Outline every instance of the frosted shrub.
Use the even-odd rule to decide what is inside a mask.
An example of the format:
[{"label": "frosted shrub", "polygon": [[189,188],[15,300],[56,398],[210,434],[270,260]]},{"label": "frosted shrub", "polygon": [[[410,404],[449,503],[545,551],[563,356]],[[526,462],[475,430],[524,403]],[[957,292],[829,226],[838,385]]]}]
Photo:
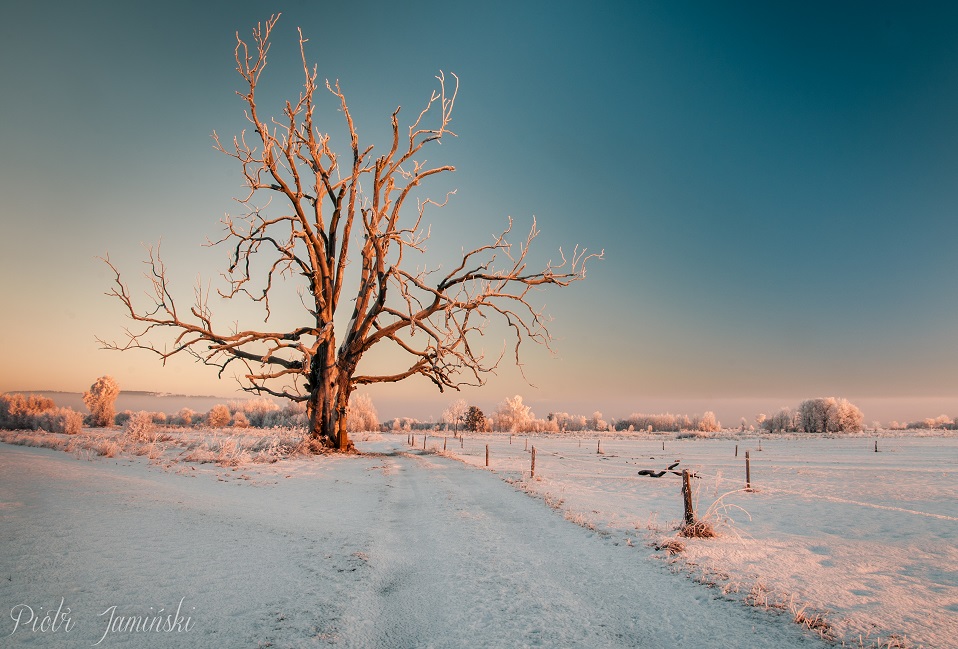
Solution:
[{"label": "frosted shrub", "polygon": [[349,407],[347,425],[347,429],[352,432],[361,431],[379,431],[379,426],[378,415],[372,401],[371,397],[367,394],[361,394],[353,393],[349,399]]},{"label": "frosted shrub", "polygon": [[494,420],[494,427],[498,430],[508,432],[523,432],[528,430],[531,423],[535,420],[535,416],[530,407],[523,404],[521,395],[515,395],[514,397],[506,399],[500,403],[497,410],[493,416]]},{"label": "frosted shrub", "polygon": [[189,427],[193,425],[193,421],[197,414],[198,413],[187,407],[182,408],[174,418],[173,423],[176,425]]},{"label": "frosted shrub", "polygon": [[207,416],[207,425],[212,428],[224,428],[229,426],[231,417],[228,407],[222,404],[217,404],[211,408]]},{"label": "frosted shrub", "polygon": [[251,426],[261,428],[267,426],[267,418],[272,414],[280,410],[279,405],[267,398],[251,399],[243,405],[243,409]]},{"label": "frosted shrub", "polygon": [[45,412],[57,408],[51,399],[37,395],[9,394],[2,394],[0,398],[0,427],[7,429],[37,429],[36,420],[39,415]]},{"label": "frosted shrub", "polygon": [[233,426],[236,428],[248,428],[250,424],[244,412],[242,411],[237,411],[233,416]]},{"label": "frosted shrub", "polygon": [[124,426],[134,413],[130,410],[125,410],[120,412],[115,415],[114,423],[118,426]]},{"label": "frosted shrub", "polygon": [[97,379],[88,391],[83,394],[83,402],[91,412],[90,421],[92,426],[99,427],[108,427],[113,425],[115,414],[115,402],[120,390],[116,381],[111,376],[104,376]]},{"label": "frosted shrub", "polygon": [[49,432],[74,435],[81,432],[83,421],[83,415],[69,408],[53,408],[55,409],[45,411],[36,416],[36,428],[40,428]]},{"label": "frosted shrub", "polygon": [[706,411],[701,418],[698,418],[697,425],[695,426],[696,430],[703,432],[716,432],[721,429],[721,425],[717,420],[713,411]]},{"label": "frosted shrub", "polygon": [[131,416],[128,420],[125,427],[124,436],[127,440],[135,442],[144,442],[151,443],[156,440],[156,432],[151,413],[144,411],[139,411]]}]

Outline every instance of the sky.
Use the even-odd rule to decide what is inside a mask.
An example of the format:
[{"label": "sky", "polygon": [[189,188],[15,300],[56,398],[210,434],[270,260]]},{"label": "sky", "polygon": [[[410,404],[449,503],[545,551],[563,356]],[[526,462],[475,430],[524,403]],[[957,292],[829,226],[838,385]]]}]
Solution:
[{"label": "sky", "polygon": [[[236,383],[185,359],[162,365],[147,353],[101,351],[94,337],[119,339],[126,325],[120,304],[105,296],[113,277],[97,256],[108,255],[132,281],[140,271],[144,245],[161,245],[183,303],[189,303],[197,276],[214,283],[225,268],[225,250],[203,246],[243,190],[238,167],[212,148],[211,132],[230,138],[245,127],[233,54],[235,35],[281,11],[263,87],[265,112],[279,114],[284,100],[298,92],[296,28],[301,26],[321,78],[340,79],[363,140],[385,147],[389,114],[400,104],[407,118],[424,105],[440,69],[461,79],[452,127],[458,136],[430,152],[430,161],[456,165],[451,205],[430,215],[433,255],[486,241],[512,216],[523,231],[535,217],[542,232],[535,250],[545,258],[577,245],[606,253],[580,284],[536,295],[554,320],[556,356],[530,346],[525,359],[529,386],[514,368],[505,368],[482,389],[443,395],[423,380],[373,389],[381,416],[433,417],[459,395],[485,409],[518,392],[540,417],[556,410],[621,418],[632,412],[716,412],[725,424],[817,396],[845,396],[862,407],[867,421],[958,414],[958,181],[958,8],[953,3],[813,2],[350,2],[173,2],[20,3],[5,10],[0,32],[0,149],[4,154],[0,186],[0,287],[6,314],[0,321],[0,390],[82,390],[107,373],[125,389],[236,397]],[[335,112],[327,112],[322,130],[342,133]],[[236,317],[255,325],[262,314],[250,308]]]}]

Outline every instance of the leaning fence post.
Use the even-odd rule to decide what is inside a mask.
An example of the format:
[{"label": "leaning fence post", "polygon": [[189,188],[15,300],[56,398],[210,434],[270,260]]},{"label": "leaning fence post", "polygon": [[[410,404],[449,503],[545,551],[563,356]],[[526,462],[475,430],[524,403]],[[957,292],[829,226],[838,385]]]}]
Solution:
[{"label": "leaning fence post", "polygon": [[601,440],[597,440],[597,454],[601,454]]},{"label": "leaning fence post", "polygon": [[749,451],[746,451],[745,454],[746,479],[746,490],[751,490],[750,477],[750,456]]},{"label": "leaning fence post", "polygon": [[695,524],[695,519],[691,492],[690,475],[688,470],[684,469],[682,473],[682,491],[684,503],[684,507],[685,525],[690,526]]},{"label": "leaning fence post", "polygon": [[535,471],[535,466],[536,450],[533,445],[531,453],[531,462],[530,477],[534,479]]},{"label": "leaning fence post", "polygon": [[423,450],[426,450],[427,436],[428,435],[424,435],[423,440]]}]

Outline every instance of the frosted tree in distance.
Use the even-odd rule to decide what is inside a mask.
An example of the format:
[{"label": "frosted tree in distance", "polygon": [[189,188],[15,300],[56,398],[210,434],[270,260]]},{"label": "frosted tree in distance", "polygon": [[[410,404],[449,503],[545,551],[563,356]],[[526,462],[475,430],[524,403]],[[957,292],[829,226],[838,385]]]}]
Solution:
[{"label": "frosted tree in distance", "polygon": [[97,379],[90,389],[83,394],[83,401],[91,413],[91,425],[95,427],[108,427],[114,425],[115,413],[115,403],[120,391],[119,384],[110,376],[104,376]]},{"label": "frosted tree in distance", "polygon": [[[216,148],[239,163],[248,191],[239,201],[245,213],[224,218],[225,236],[218,243],[230,249],[223,299],[248,299],[262,308],[267,323],[279,285],[293,281],[300,288],[301,320],[294,326],[269,328],[264,324],[248,327],[215,318],[207,292],[198,287],[192,307],[178,307],[158,251],[150,250],[146,265],[152,303],[138,309],[118,269],[106,258],[116,277],[110,294],[122,303],[128,316],[141,325],[119,342],[99,341],[107,349],[147,349],[165,359],[184,352],[224,373],[234,370],[245,391],[305,403],[310,434],[324,444],[344,451],[350,447],[347,426],[349,397],[356,386],[424,377],[441,389],[483,384],[504,357],[486,358],[477,344],[491,318],[502,320],[514,336],[510,355],[521,369],[520,346],[528,341],[550,347],[551,336],[541,312],[529,301],[535,287],[566,286],[585,277],[586,263],[600,255],[578,250],[539,270],[528,268],[528,248],[539,233],[535,223],[517,247],[510,242],[512,223],[486,244],[464,249],[460,259],[448,268],[428,267],[418,260],[428,236],[424,211],[446,205],[421,194],[423,183],[455,168],[428,162],[424,153],[448,136],[459,80],[438,74],[438,87],[407,127],[401,128],[398,107],[391,115],[391,138],[381,153],[361,143],[340,82],[326,82],[320,92],[316,68],[306,63],[305,40],[300,32],[299,49],[304,77],[301,93],[286,103],[282,117],[270,119],[261,115],[257,93],[278,15],[255,28],[251,45],[237,36],[235,59],[243,84],[241,96],[252,131],[225,143],[214,133]],[[342,120],[344,151],[334,151],[334,137],[317,126],[316,92],[331,93]],[[364,371],[359,364],[371,350],[392,346],[391,363],[401,356],[406,361],[382,371]],[[166,345],[155,340],[164,331],[170,332]]]}]

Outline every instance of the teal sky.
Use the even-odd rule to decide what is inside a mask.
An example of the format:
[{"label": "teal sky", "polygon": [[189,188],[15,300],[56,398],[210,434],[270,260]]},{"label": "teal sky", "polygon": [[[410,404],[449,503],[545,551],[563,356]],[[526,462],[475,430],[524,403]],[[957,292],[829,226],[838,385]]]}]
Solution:
[{"label": "teal sky", "polygon": [[[236,385],[186,360],[163,367],[149,354],[101,352],[93,336],[118,337],[125,323],[119,305],[104,296],[112,278],[95,256],[108,253],[132,280],[144,255],[140,244],[160,241],[185,304],[197,275],[216,280],[226,251],[201,247],[241,191],[239,169],[211,148],[211,131],[230,137],[245,126],[233,58],[234,34],[282,11],[264,83],[267,112],[279,115],[282,100],[297,92],[296,27],[302,27],[321,77],[341,80],[363,140],[382,146],[390,112],[399,104],[408,118],[424,104],[440,68],[462,79],[453,125],[459,137],[430,152],[430,160],[457,166],[449,182],[459,191],[448,209],[432,214],[433,254],[483,241],[513,216],[522,230],[537,216],[543,257],[576,244],[607,252],[581,285],[540,295],[554,321],[558,358],[528,349],[529,388],[512,369],[464,397],[485,408],[518,391],[541,417],[553,410],[623,416],[635,411],[715,409],[725,423],[817,395],[844,396],[862,404],[867,420],[958,414],[958,10],[953,3],[698,2],[310,2],[35,2],[6,8],[0,30],[0,149],[3,153],[0,258],[5,316],[0,323],[0,390],[83,390],[102,374],[113,374],[124,388],[230,396]],[[382,416],[437,414],[454,396],[440,395],[424,381],[375,390]],[[336,113],[326,112],[322,129],[340,133]],[[236,315],[253,324],[259,313],[251,309]]]}]

